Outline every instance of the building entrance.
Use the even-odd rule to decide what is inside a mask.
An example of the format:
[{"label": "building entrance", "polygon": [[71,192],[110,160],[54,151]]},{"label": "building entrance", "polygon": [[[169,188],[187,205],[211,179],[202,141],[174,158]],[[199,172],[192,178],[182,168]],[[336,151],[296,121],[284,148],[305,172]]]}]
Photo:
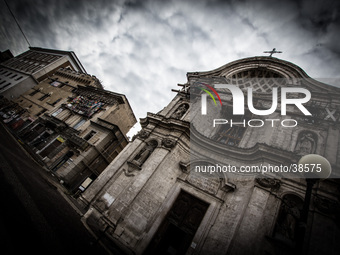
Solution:
[{"label": "building entrance", "polygon": [[209,204],[183,191],[181,191],[175,202],[150,243],[145,253],[146,254],[163,254],[174,255],[185,254],[188,249],[197,230],[205,214]]}]

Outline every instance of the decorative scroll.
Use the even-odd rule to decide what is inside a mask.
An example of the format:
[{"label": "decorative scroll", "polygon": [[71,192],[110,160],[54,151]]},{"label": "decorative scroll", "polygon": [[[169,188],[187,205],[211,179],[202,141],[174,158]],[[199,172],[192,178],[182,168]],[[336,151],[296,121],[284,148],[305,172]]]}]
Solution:
[{"label": "decorative scroll", "polygon": [[140,132],[139,130],[138,136],[142,139],[147,139],[145,138],[149,137],[150,133],[148,131],[142,130]]},{"label": "decorative scroll", "polygon": [[272,178],[256,178],[256,182],[261,186],[265,188],[270,188],[276,190],[278,190],[280,188],[281,182],[279,180]]},{"label": "decorative scroll", "polygon": [[162,146],[164,146],[166,148],[170,149],[174,147],[176,143],[176,141],[168,138],[164,138],[162,141]]}]

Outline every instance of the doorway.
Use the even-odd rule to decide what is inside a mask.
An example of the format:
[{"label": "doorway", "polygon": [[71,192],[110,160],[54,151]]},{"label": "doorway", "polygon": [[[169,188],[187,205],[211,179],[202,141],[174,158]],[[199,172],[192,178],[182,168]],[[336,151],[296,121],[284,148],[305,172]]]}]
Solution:
[{"label": "doorway", "polygon": [[145,254],[155,254],[176,255],[185,254],[188,249],[197,230],[208,208],[209,204],[193,196],[186,192],[181,191],[166,217],[160,226],[150,243],[145,252]]}]

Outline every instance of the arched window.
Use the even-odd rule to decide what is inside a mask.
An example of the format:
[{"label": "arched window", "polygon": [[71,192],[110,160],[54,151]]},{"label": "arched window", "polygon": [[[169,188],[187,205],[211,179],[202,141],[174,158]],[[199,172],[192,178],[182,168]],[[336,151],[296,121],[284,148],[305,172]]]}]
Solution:
[{"label": "arched window", "polygon": [[262,93],[271,93],[273,87],[281,87],[286,85],[287,81],[281,74],[274,72],[276,71],[269,70],[265,68],[254,68],[232,74],[227,76],[227,84],[233,84],[237,86],[241,89],[245,90],[250,87],[252,87],[254,91]]},{"label": "arched window", "polygon": [[33,90],[29,95],[29,96],[33,96],[39,92],[39,90],[37,90],[33,89]]},{"label": "arched window", "polygon": [[[239,116],[228,114],[227,117],[228,123],[221,125],[220,129],[218,131],[213,137],[212,139],[217,141],[217,142],[225,144],[231,146],[238,146],[245,132],[247,123],[250,118],[251,117],[249,112],[248,111],[245,115]],[[234,123],[239,123],[237,124]]]}]

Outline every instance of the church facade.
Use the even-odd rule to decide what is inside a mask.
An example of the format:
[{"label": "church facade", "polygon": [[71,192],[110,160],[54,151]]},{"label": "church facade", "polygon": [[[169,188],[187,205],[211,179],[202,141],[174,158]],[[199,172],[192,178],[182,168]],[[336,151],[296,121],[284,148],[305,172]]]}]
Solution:
[{"label": "church facade", "polygon": [[[336,254],[340,249],[340,184],[339,180],[340,152],[340,89],[312,79],[300,68],[292,63],[271,57],[254,57],[235,61],[212,71],[187,73],[187,81],[168,105],[157,114],[149,113],[141,121],[142,129],[135,138],[113,161],[79,199],[87,209],[82,222],[109,250],[111,245],[118,246],[127,254],[291,254],[299,249],[304,254]],[[318,154],[327,158],[333,168],[331,178],[318,182],[313,186],[303,240],[299,240],[298,231],[306,190],[306,179],[301,176],[287,176],[283,170],[272,173],[263,171],[263,167],[294,168],[302,156],[308,154]],[[210,89],[212,97],[202,95],[215,84],[232,84],[248,97],[252,90],[252,101],[241,99],[245,111],[240,115],[234,116],[231,111],[236,104],[232,93],[226,89],[217,90],[218,100]],[[273,106],[275,97],[273,91],[277,92],[277,98],[304,99],[306,95],[282,88],[303,88],[311,93],[311,98],[300,106],[286,105],[286,114],[282,114],[283,100],[268,115],[254,114],[255,110],[268,110]],[[220,168],[225,167],[226,171],[215,173]],[[300,109],[305,109],[311,114],[307,115]],[[250,171],[261,167],[261,171]]]}]

